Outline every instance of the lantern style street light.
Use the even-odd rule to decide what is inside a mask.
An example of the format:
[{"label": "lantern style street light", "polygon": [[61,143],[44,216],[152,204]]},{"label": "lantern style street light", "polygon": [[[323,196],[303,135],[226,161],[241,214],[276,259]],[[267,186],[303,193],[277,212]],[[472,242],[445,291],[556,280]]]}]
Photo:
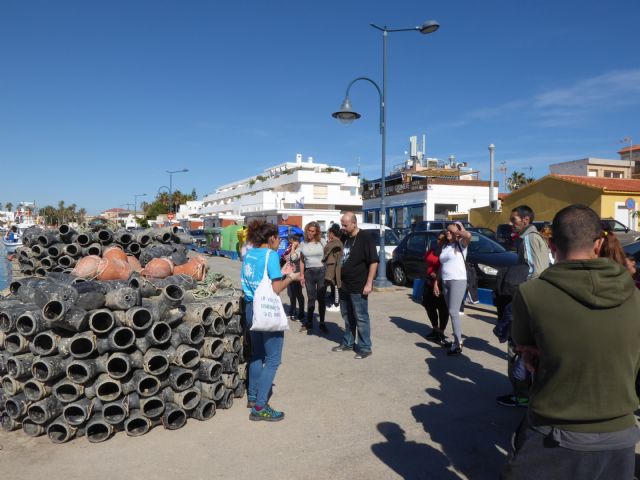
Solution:
[{"label": "lantern style street light", "polygon": [[385,178],[386,162],[386,107],[387,63],[387,43],[388,33],[411,31],[416,31],[425,35],[437,31],[440,27],[439,23],[433,20],[429,20],[418,26],[412,28],[390,29],[385,26],[381,27],[370,23],[371,27],[383,32],[383,75],[382,88],[373,80],[367,77],[359,77],[350,82],[347,88],[345,97],[339,110],[331,115],[342,123],[347,124],[360,118],[360,114],[353,110],[349,96],[352,85],[359,81],[366,81],[373,85],[378,92],[380,103],[380,132],[382,139],[381,166],[380,207],[379,221],[380,225],[379,260],[379,264],[374,285],[378,287],[387,287],[391,285],[386,276],[385,235],[384,228],[386,224]]}]

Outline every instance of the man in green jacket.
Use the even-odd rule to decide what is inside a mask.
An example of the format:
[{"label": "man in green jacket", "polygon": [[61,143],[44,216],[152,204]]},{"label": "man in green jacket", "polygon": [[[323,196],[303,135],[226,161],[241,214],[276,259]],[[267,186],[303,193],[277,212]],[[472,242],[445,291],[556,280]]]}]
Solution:
[{"label": "man in green jacket", "polygon": [[542,273],[539,278],[523,283],[514,297],[512,335],[527,364],[527,368],[534,373],[527,417],[516,432],[513,454],[501,475],[501,479],[633,479],[636,444],[640,438],[634,415],[639,403],[635,388],[635,382],[640,366],[640,295],[625,268],[605,258],[597,258],[602,244],[600,219],[594,211],[583,205],[571,205],[558,212],[553,221],[552,249],[557,263]]}]

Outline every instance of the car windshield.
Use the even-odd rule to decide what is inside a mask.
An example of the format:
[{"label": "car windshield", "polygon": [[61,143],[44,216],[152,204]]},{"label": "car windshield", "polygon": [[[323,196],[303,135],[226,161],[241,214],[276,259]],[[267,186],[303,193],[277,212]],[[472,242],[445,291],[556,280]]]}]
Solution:
[{"label": "car windshield", "polygon": [[494,241],[482,235],[472,234],[471,242],[468,248],[470,253],[474,254],[497,253],[502,253],[506,251],[501,245]]},{"label": "car windshield", "polygon": [[[397,246],[400,242],[398,236],[391,230],[385,230],[385,246]],[[380,234],[378,229],[367,229],[368,234],[369,234],[376,244],[379,244],[380,238]]]},{"label": "car windshield", "polygon": [[608,219],[610,220],[602,220],[602,222],[603,228],[609,231],[616,232],[626,232],[626,227],[622,224],[612,219]]}]

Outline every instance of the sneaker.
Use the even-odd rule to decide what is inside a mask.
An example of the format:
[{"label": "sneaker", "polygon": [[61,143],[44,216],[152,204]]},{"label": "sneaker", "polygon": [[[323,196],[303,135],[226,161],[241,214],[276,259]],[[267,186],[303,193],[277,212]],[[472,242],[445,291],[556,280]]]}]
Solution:
[{"label": "sneaker", "polygon": [[256,402],[256,398],[248,397],[247,400],[247,408],[252,408],[255,406]]},{"label": "sneaker", "polygon": [[350,346],[340,345],[335,347],[334,347],[330,350],[333,352],[339,352],[352,351],[354,347]]},{"label": "sneaker", "polygon": [[508,395],[503,395],[496,398],[497,403],[502,406],[511,407],[520,407],[527,408],[530,400],[526,397],[518,397],[512,394],[506,394]]},{"label": "sneaker", "polygon": [[355,354],[354,359],[365,359],[372,355],[372,352],[370,351],[361,351]]},{"label": "sneaker", "polygon": [[274,422],[278,421],[283,420],[285,416],[284,412],[278,411],[271,408],[271,407],[267,405],[258,411],[255,407],[252,408],[250,414],[249,419],[253,421],[265,421]]},{"label": "sneaker", "polygon": [[331,312],[339,312],[340,310],[339,306],[331,305],[330,305],[326,307],[326,311]]},{"label": "sneaker", "polygon": [[438,343],[442,346],[446,348],[448,348],[452,346],[452,342],[448,340],[447,340],[445,336],[442,336]]},{"label": "sneaker", "polygon": [[447,351],[447,355],[450,356],[457,356],[462,354],[462,350],[461,347],[454,347]]},{"label": "sneaker", "polygon": [[322,333],[327,334],[329,333],[329,329],[328,328],[324,322],[321,322],[319,325],[319,329]]}]

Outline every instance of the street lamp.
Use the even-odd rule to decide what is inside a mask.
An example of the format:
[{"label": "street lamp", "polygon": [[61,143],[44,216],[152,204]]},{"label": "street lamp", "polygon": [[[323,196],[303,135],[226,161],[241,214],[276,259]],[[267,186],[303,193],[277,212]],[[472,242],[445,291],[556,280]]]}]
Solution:
[{"label": "street lamp", "polygon": [[172,175],[175,173],[181,173],[188,172],[189,170],[185,168],[185,169],[173,171],[166,171],[170,176],[169,196],[171,204],[171,212],[175,214],[174,208],[174,204],[172,194]]},{"label": "street lamp", "polygon": [[137,223],[137,199],[138,197],[142,197],[148,195],[145,193],[141,194],[134,194],[134,220],[135,218]]},{"label": "street lamp", "polygon": [[374,283],[376,287],[384,287],[391,286],[386,276],[385,236],[384,227],[386,223],[385,179],[386,161],[386,96],[387,74],[387,43],[388,33],[393,32],[416,31],[422,34],[431,34],[440,28],[439,23],[433,20],[429,20],[418,26],[412,28],[390,29],[372,24],[369,26],[383,32],[383,75],[382,88],[374,81],[367,77],[359,77],[350,82],[347,88],[345,97],[339,110],[331,115],[342,123],[348,124],[360,118],[360,114],[353,110],[349,97],[351,86],[358,81],[363,80],[372,84],[378,92],[380,101],[380,133],[382,138],[381,167],[380,210],[380,215],[379,219],[380,225],[379,262],[377,277]]}]

